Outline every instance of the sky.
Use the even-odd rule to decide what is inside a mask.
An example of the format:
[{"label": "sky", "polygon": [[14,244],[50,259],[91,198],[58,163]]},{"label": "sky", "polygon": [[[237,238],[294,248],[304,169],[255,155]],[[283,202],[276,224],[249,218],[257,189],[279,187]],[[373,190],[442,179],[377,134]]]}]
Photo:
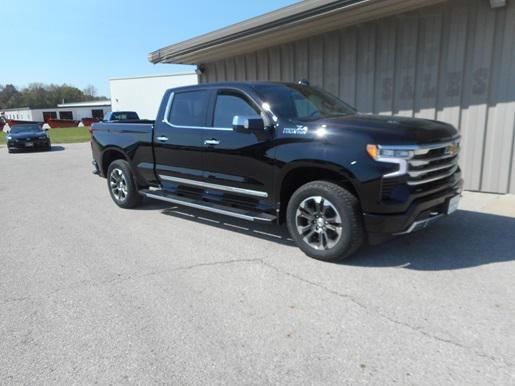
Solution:
[{"label": "sky", "polygon": [[154,65],[147,61],[148,53],[163,47],[279,8],[297,2],[294,0],[100,0],[0,0],[1,19],[0,24],[1,57],[0,62],[0,84],[13,84],[17,87],[24,87],[33,82],[62,84],[66,83],[82,89],[89,85],[95,86],[99,95],[109,96],[109,78],[153,74],[166,74],[194,70],[191,66],[163,64]]}]

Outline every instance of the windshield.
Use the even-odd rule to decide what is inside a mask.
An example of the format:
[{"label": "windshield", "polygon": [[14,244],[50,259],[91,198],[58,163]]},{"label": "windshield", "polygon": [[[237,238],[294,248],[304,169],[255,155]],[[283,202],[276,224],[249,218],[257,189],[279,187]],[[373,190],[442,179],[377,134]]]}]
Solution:
[{"label": "windshield", "polygon": [[278,84],[276,85],[256,85],[255,89],[264,101],[269,104],[272,111],[280,117],[293,121],[307,121],[322,118],[347,115],[356,113],[357,110],[336,97],[318,88],[303,85],[285,84]]},{"label": "windshield", "polygon": [[10,130],[10,132],[14,134],[22,132],[38,132],[42,131],[42,130],[39,125],[35,124],[32,124],[28,125],[17,125],[13,126]]}]

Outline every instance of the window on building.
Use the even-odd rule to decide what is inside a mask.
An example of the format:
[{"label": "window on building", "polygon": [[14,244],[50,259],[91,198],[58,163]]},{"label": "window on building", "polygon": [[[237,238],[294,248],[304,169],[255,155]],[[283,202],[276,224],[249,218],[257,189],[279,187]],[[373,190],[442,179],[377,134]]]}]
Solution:
[{"label": "window on building", "polygon": [[92,111],[91,109],[92,118],[93,118],[97,119],[102,120],[104,115],[104,111],[101,109],[93,109]]},{"label": "window on building", "polygon": [[57,119],[57,115],[55,111],[45,111],[47,112],[43,112],[43,118],[44,122],[48,122],[49,119]]},{"label": "window on building", "polygon": [[209,100],[209,91],[200,90],[200,91],[185,92],[174,94],[173,101],[168,120],[173,124],[179,126],[205,126],[205,118]]},{"label": "window on building", "polygon": [[59,114],[60,119],[71,120],[73,120],[73,115],[71,111],[60,111]]},{"label": "window on building", "polygon": [[241,96],[233,94],[222,94],[217,96],[216,104],[214,114],[213,126],[221,128],[231,128],[234,115],[243,116],[255,116],[260,114],[253,108],[249,102]]}]

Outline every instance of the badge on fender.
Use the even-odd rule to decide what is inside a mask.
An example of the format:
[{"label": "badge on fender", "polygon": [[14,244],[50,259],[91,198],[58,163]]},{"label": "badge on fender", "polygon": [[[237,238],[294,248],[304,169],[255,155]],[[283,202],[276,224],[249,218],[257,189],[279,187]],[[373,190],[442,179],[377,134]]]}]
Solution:
[{"label": "badge on fender", "polygon": [[297,125],[297,127],[295,128],[283,128],[283,134],[304,135],[308,132],[308,128],[307,126]]}]

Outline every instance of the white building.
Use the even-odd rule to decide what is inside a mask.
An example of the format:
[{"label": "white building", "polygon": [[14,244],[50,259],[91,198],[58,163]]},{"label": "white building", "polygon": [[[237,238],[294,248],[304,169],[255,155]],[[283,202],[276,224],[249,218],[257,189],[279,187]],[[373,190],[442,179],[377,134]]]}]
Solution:
[{"label": "white building", "polygon": [[69,103],[60,104],[55,108],[32,109],[28,107],[17,108],[1,110],[0,114],[6,119],[20,120],[27,121],[45,122],[49,119],[61,119],[80,120],[84,118],[95,118],[102,119],[105,113],[111,111],[111,100],[99,100],[97,101],[92,101]]},{"label": "white building", "polygon": [[198,84],[198,76],[193,72],[190,73],[182,73],[163,75],[155,75],[131,77],[115,78],[110,79],[110,91],[113,111],[136,111],[141,119],[155,119],[163,95],[166,90],[170,88]]}]

